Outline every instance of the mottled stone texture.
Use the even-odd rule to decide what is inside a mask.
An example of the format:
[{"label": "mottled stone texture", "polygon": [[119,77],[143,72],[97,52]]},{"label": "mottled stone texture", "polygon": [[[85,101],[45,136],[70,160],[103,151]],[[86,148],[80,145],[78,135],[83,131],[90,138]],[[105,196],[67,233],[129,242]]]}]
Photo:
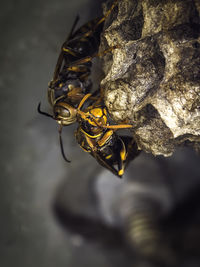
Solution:
[{"label": "mottled stone texture", "polygon": [[[109,46],[119,45],[119,48],[114,49],[112,55],[106,55],[103,59],[103,67],[106,77],[102,80],[101,85],[105,91],[104,100],[110,114],[116,122],[127,120],[131,122],[134,126],[133,134],[138,144],[139,148],[157,155],[163,155],[168,156],[172,154],[175,146],[189,143],[199,150],[200,134],[200,21],[199,17],[200,11],[200,0],[120,0],[105,25],[100,50],[103,50]],[[108,9],[112,1],[104,5],[104,10]]]}]

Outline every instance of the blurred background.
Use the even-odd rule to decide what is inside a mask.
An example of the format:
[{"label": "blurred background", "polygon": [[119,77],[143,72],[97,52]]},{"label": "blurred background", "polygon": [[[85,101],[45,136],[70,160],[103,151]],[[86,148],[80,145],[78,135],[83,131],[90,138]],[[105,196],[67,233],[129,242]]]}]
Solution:
[{"label": "blurred background", "polygon": [[[63,161],[59,148],[57,125],[54,121],[38,114],[37,105],[41,101],[43,110],[51,112],[47,102],[46,91],[48,83],[51,79],[61,46],[69,31],[77,14],[81,17],[79,26],[100,14],[102,1],[86,0],[25,0],[2,0],[0,14],[1,41],[0,46],[0,74],[1,143],[0,230],[0,266],[5,267],[18,266],[22,267],[85,266],[105,267],[118,266],[157,266],[154,260],[148,260],[162,254],[161,261],[172,257],[166,264],[177,266],[176,256],[172,255],[171,243],[175,248],[182,266],[199,266],[199,202],[199,183],[200,179],[199,156],[188,148],[183,149],[179,148],[171,158],[154,157],[143,153],[132,163],[123,180],[118,179],[98,165],[94,159],[80,149],[74,138],[75,125],[65,128],[63,132],[64,145],[67,156],[73,163],[68,164]],[[136,221],[144,217],[145,226],[138,230],[132,221]],[[169,242],[162,233],[162,227],[168,231]],[[150,247],[155,243],[152,253],[146,250]],[[164,244],[162,253],[159,248]]]}]

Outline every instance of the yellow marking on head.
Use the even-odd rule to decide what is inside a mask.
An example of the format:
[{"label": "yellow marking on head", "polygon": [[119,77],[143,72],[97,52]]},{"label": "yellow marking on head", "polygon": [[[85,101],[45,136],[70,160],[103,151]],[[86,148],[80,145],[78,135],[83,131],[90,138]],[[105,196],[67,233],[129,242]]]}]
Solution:
[{"label": "yellow marking on head", "polygon": [[63,85],[63,83],[60,83],[59,86],[60,89]]},{"label": "yellow marking on head", "polygon": [[124,170],[122,169],[118,171],[118,175],[121,176],[124,174]]},{"label": "yellow marking on head", "polygon": [[103,112],[101,108],[94,108],[89,112],[96,117],[98,117],[99,118],[103,116]]},{"label": "yellow marking on head", "polygon": [[110,159],[112,156],[112,154],[111,154],[107,156],[106,155],[106,159]]}]

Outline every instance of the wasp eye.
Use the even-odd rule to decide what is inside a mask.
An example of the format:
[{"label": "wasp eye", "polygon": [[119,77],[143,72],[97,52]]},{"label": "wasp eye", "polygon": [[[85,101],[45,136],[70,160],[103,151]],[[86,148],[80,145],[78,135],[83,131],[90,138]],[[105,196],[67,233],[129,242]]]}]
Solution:
[{"label": "wasp eye", "polygon": [[77,110],[67,103],[63,102],[60,102],[55,105],[54,106],[54,119],[57,120],[58,123],[64,125],[69,125],[75,122],[76,122],[77,118]]},{"label": "wasp eye", "polygon": [[70,117],[70,111],[68,109],[64,108],[62,108],[61,111],[62,116],[65,117]]},{"label": "wasp eye", "polygon": [[61,107],[56,107],[54,111],[54,114],[56,118],[62,117],[65,118],[70,117],[70,112],[67,108]]}]

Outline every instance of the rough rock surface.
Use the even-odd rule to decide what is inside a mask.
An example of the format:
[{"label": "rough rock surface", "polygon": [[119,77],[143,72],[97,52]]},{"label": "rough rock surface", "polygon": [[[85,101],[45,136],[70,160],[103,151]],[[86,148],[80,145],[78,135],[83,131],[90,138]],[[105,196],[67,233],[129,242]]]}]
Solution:
[{"label": "rough rock surface", "polygon": [[[103,59],[103,68],[105,73],[105,77],[101,83],[105,93],[104,100],[110,114],[114,121],[118,122],[126,120],[130,121],[134,126],[133,134],[140,149],[158,155],[170,156],[173,153],[175,146],[189,143],[197,149],[200,149],[200,36],[200,0],[120,0],[109,18],[106,22],[102,38],[100,50],[103,50],[114,45],[119,45],[119,48],[113,50],[112,55],[106,55]],[[104,11],[109,7],[112,1],[108,1],[104,7]]]}]

